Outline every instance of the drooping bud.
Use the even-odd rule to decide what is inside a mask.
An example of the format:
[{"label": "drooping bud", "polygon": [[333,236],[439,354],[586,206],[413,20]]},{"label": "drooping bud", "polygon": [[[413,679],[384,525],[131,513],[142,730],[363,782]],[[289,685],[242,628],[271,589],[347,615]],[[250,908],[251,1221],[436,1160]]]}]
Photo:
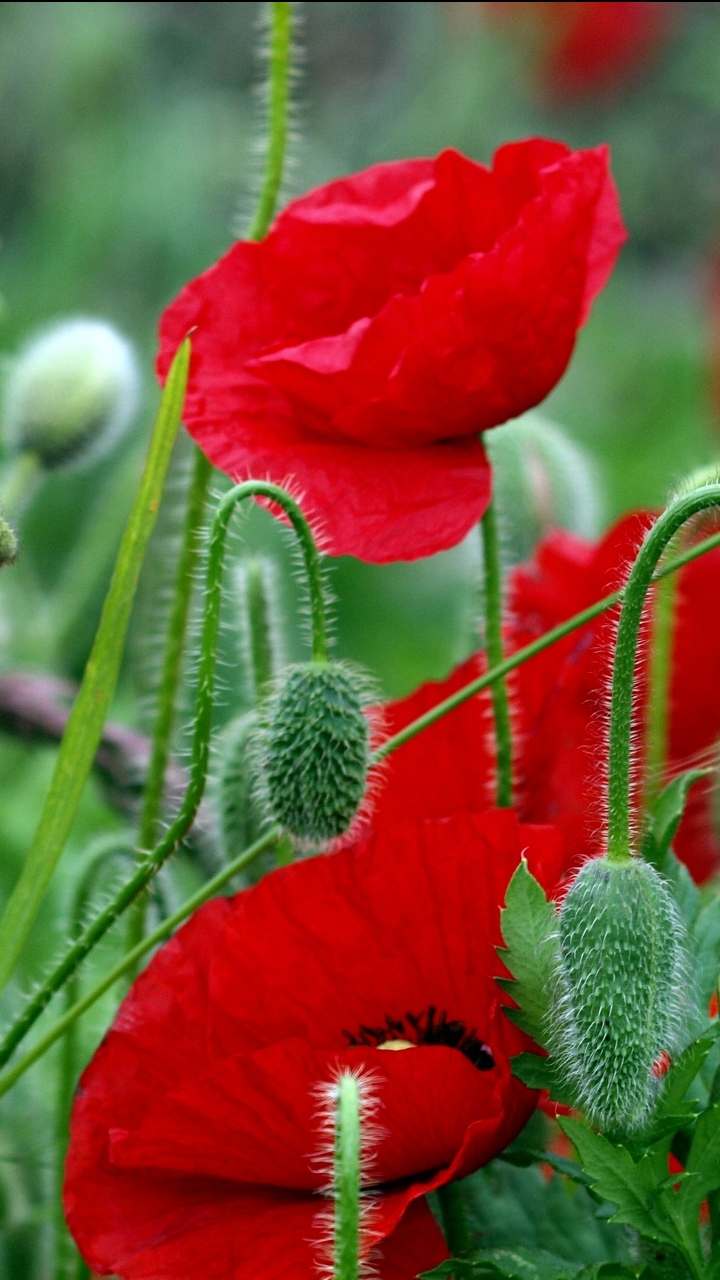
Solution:
[{"label": "drooping bud", "polygon": [[10,449],[18,453],[35,453],[45,468],[90,462],[107,453],[132,421],[138,405],[139,379],[136,358],[132,347],[114,328],[105,322],[81,318],[59,322],[31,341],[18,356],[7,381],[3,409],[4,428]]},{"label": "drooping bud", "polygon": [[503,564],[507,568],[528,558],[536,544],[551,526],[558,526],[589,538],[597,536],[602,522],[602,505],[596,471],[589,456],[557,426],[538,413],[531,412],[516,420],[486,433],[484,441],[493,468],[493,495],[499,523]]},{"label": "drooping bud", "polygon": [[560,966],[555,1050],[577,1093],[578,1103],[592,1121],[608,1133],[633,1132],[642,1127],[650,1114],[668,1064],[677,1048],[687,991],[683,928],[668,886],[653,866],[637,858],[616,862],[603,858],[586,863],[575,879],[563,903],[559,919]]},{"label": "drooping bud", "polygon": [[1,569],[14,562],[17,556],[18,546],[16,535],[9,523],[0,515],[0,569]]},{"label": "drooping bud", "polygon": [[262,765],[269,812],[297,840],[317,845],[346,833],[362,803],[370,761],[369,724],[365,711],[370,698],[363,677],[348,665],[336,662],[311,663],[288,667],[280,677],[267,704],[262,745]]}]

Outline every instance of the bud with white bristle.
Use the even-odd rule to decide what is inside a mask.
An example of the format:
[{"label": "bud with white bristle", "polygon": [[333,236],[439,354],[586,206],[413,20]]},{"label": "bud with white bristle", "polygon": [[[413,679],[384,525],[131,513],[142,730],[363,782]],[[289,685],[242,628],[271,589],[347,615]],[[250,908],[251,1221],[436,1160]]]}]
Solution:
[{"label": "bud with white bristle", "polygon": [[312,845],[324,844],[346,833],[362,806],[370,762],[370,726],[366,711],[372,697],[366,678],[349,664],[326,661],[290,666],[281,674],[263,711],[263,730],[260,738],[263,787],[270,816],[298,841]]},{"label": "bud with white bristle", "polygon": [[139,375],[134,349],[111,325],[97,320],[80,318],[58,322],[37,336],[21,350],[11,370],[5,388],[3,411],[4,430],[9,448],[17,454],[34,454],[45,469],[89,464],[109,452],[134,419],[139,399]]},{"label": "bud with white bristle", "polygon": [[0,515],[0,569],[1,569],[13,563],[17,557],[18,547],[17,536],[9,523]]}]

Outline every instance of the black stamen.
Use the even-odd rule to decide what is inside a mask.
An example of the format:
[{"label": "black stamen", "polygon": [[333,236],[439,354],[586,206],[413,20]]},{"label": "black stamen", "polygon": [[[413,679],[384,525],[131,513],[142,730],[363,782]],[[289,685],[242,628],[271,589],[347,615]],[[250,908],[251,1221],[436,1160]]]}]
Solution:
[{"label": "black stamen", "polygon": [[420,1014],[406,1013],[405,1020],[386,1015],[384,1027],[361,1026],[356,1034],[344,1029],[343,1034],[352,1048],[362,1046],[375,1048],[389,1040],[402,1039],[413,1041],[417,1045],[443,1045],[460,1050],[477,1069],[483,1071],[491,1069],[496,1065],[490,1047],[479,1039],[474,1029],[468,1031],[464,1023],[455,1019],[449,1019],[446,1011],[438,1012],[436,1007],[431,1005]]}]

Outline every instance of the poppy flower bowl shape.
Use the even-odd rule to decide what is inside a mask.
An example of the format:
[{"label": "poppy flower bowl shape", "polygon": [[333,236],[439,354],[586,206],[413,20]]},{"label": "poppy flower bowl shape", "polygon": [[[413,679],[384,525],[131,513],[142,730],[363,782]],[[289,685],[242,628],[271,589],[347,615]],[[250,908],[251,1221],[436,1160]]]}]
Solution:
[{"label": "poppy flower bowl shape", "polygon": [[216,899],[198,912],[139,977],[80,1083],[72,1117],[64,1197],[69,1226],[93,1271],[132,1280],[254,1280],[257,1276],[314,1280],[323,1261],[327,1222],[327,1135],[317,1097],[342,1069],[360,1070],[371,1083],[377,1137],[368,1179],[373,1189],[362,1249],[382,1280],[408,1280],[447,1257],[446,1245],[422,1195],[487,1163],[523,1128],[536,1097],[511,1075],[509,1057],[533,1045],[504,1015],[498,986],[499,911],[510,878],[523,852],[536,875],[552,888],[559,872],[559,837],[551,828],[523,827],[509,810],[457,814],[448,820],[406,823],[370,836],[345,850],[280,869],[233,899]]},{"label": "poppy flower bowl shape", "polygon": [[186,286],[161,319],[158,373],[163,381],[179,341],[192,329],[193,353],[183,422],[213,463],[238,481],[253,475],[293,486],[331,555],[352,554],[371,563],[418,558],[456,545],[481,516],[490,497],[490,471],[478,434],[520,414],[543,400],[566,370],[578,331],[609,275],[625,236],[606,148],[574,152],[559,142],[535,139],[500,147],[490,169],[448,149],[437,157],[380,164],[315,190],[288,205],[262,242],[237,242],[217,264]]}]

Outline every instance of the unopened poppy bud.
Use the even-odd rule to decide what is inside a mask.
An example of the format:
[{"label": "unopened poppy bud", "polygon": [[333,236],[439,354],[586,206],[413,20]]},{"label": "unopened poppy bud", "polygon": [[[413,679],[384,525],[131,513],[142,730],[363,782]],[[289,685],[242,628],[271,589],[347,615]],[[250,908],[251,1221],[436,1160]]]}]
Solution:
[{"label": "unopened poppy bud", "polygon": [[594,1124],[613,1134],[638,1130],[648,1118],[665,1074],[658,1065],[669,1062],[677,1047],[682,1023],[683,1001],[687,999],[683,929],[668,886],[652,866],[636,857],[619,863],[601,857],[585,864],[575,879],[563,903],[559,919],[560,964],[556,1035],[558,1054],[576,1090],[579,1104]]},{"label": "unopened poppy bud", "polygon": [[109,324],[87,318],[60,322],[35,338],[21,351],[7,381],[3,409],[4,426],[9,447],[17,453],[35,453],[46,468],[91,461],[108,452],[133,419],[138,403],[139,380],[136,359],[131,345]]},{"label": "unopened poppy bud", "polygon": [[483,439],[493,468],[493,494],[500,527],[503,561],[507,568],[528,558],[536,544],[551,526],[558,526],[589,538],[597,536],[601,523],[602,505],[596,472],[591,460],[581,448],[567,437],[561,429],[538,413],[528,413],[521,418],[486,433]]},{"label": "unopened poppy bud", "polygon": [[6,520],[0,515],[0,569],[12,563],[16,559],[18,547],[16,534]]},{"label": "unopened poppy bud", "polygon": [[362,803],[370,760],[369,725],[364,709],[369,699],[361,675],[345,664],[334,662],[314,662],[287,668],[278,681],[267,706],[265,730],[263,736],[263,772],[269,808],[273,818],[297,839],[315,845],[341,836],[349,828]]}]

